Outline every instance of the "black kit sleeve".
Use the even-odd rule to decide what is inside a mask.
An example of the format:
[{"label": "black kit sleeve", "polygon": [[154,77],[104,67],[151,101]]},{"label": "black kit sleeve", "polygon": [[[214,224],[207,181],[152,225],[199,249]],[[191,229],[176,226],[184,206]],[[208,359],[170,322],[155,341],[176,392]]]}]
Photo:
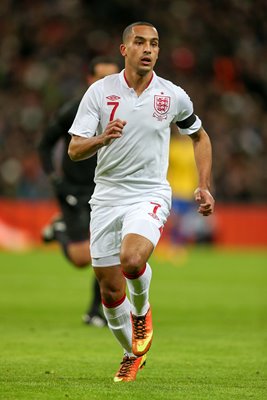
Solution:
[{"label": "black kit sleeve", "polygon": [[48,124],[44,131],[38,146],[38,151],[42,166],[44,170],[47,175],[52,175],[55,171],[55,167],[53,161],[53,153],[56,145],[60,139],[67,135],[70,127],[76,114],[79,102],[75,100],[63,106],[55,116]]}]

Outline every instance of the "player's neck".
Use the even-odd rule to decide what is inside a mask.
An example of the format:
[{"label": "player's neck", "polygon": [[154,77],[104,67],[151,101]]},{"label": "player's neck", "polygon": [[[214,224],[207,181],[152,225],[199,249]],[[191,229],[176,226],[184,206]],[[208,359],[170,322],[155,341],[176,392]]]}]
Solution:
[{"label": "player's neck", "polygon": [[136,71],[132,71],[129,69],[125,69],[124,73],[124,77],[129,87],[133,88],[138,96],[140,96],[144,90],[148,87],[151,81],[153,76],[153,72],[152,70],[147,73],[148,74],[143,75],[139,75]]}]

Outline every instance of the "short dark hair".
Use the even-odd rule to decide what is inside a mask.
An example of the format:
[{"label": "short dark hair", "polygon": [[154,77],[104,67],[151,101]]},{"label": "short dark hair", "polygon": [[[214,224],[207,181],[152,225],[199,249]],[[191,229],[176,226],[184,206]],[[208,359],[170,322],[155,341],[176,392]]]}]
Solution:
[{"label": "short dark hair", "polygon": [[118,60],[114,57],[110,56],[98,56],[96,57],[95,57],[89,62],[88,67],[88,72],[90,75],[94,75],[95,73],[95,67],[99,64],[113,64],[117,65],[120,70],[120,64]]},{"label": "short dark hair", "polygon": [[129,34],[130,36],[133,27],[143,25],[152,27],[156,29],[154,25],[148,22],[143,21],[139,21],[134,23],[133,23],[129,25],[125,28],[123,32],[122,39],[122,40],[124,44],[127,38]]}]

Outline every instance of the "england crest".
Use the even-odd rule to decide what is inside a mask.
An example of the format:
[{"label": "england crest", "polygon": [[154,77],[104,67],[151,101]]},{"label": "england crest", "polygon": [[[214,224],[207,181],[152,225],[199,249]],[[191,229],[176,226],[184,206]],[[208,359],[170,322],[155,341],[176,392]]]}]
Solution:
[{"label": "england crest", "polygon": [[158,120],[162,120],[167,118],[167,114],[170,108],[170,96],[155,95],[154,98],[154,107],[155,113],[154,111],[153,116],[157,118]]}]

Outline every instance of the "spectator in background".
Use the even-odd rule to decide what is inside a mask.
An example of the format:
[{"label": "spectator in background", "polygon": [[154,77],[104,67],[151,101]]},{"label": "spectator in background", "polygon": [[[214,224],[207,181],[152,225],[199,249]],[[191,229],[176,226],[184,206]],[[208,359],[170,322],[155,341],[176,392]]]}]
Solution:
[{"label": "spectator in background", "polygon": [[[1,34],[0,65],[0,195],[8,198],[43,199],[53,196],[35,155],[37,142],[46,122],[60,105],[84,91],[84,77],[82,71],[85,46],[90,60],[98,54],[115,55],[121,39],[118,34],[124,25],[142,15],[144,19],[153,21],[166,36],[162,39],[161,57],[158,66],[161,75],[174,82],[179,76],[179,83],[195,101],[196,112],[205,120],[207,130],[212,132],[215,156],[213,166],[213,176],[217,202],[266,203],[267,195],[267,175],[265,166],[267,154],[267,115],[266,111],[267,85],[266,63],[267,31],[265,17],[267,13],[267,4],[266,0],[243,1],[229,0],[221,2],[186,0],[177,1],[153,0],[128,2],[116,1],[55,1],[17,2],[2,0],[0,4],[0,30]],[[201,90],[202,96],[197,96]]]},{"label": "spectator in background", "polygon": [[208,218],[204,219],[196,212],[196,207],[193,195],[194,190],[197,185],[198,178],[197,173],[192,145],[190,140],[187,136],[179,135],[177,127],[174,123],[171,127],[170,152],[168,175],[168,180],[172,188],[172,205],[170,217],[168,221],[168,226],[170,233],[171,243],[176,247],[178,244],[212,242],[212,226],[211,222],[212,216]]},{"label": "spectator in background", "polygon": [[[44,132],[39,145],[39,153],[42,166],[50,181],[52,186],[60,208],[61,214],[51,221],[49,225],[45,227],[42,233],[43,240],[46,242],[58,241],[67,259],[75,266],[79,268],[85,267],[91,264],[89,237],[90,208],[88,203],[94,190],[94,176],[96,164],[96,156],[84,161],[77,163],[72,162],[67,154],[70,138],[68,131],[73,121],[77,111],[80,99],[75,99],[64,105],[50,122]],[[119,68],[117,63],[114,59],[107,57],[99,57],[92,60],[89,66],[87,77],[87,82],[89,85],[107,75],[118,72]],[[105,325],[105,320],[102,315],[100,307],[101,305],[101,299],[98,282],[94,278],[93,291],[93,299],[86,313],[82,318],[85,323],[101,327]],[[55,151],[60,140],[63,142],[63,153],[58,172],[55,160]]]}]

